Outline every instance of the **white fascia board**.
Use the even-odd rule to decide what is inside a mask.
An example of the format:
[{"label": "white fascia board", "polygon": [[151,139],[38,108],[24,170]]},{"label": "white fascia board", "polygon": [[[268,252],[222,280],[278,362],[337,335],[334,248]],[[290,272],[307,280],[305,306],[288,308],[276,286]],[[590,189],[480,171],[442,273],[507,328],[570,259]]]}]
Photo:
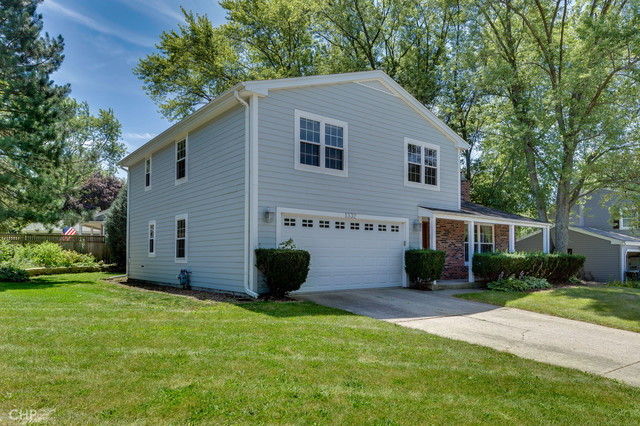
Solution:
[{"label": "white fascia board", "polygon": [[[206,105],[200,108],[190,115],[167,129],[121,160],[117,165],[129,167],[169,144],[186,137],[190,131],[204,124],[239,103],[234,96],[234,91],[240,91],[245,85],[239,84],[225,92]],[[245,91],[241,91],[241,94],[248,95]]]},{"label": "white fascia board", "polygon": [[418,209],[418,214],[420,217],[442,219],[472,221],[480,223],[484,223],[508,225],[524,226],[542,228],[549,228],[553,225],[544,223],[522,220],[513,220],[490,216],[478,215],[472,215],[464,213],[446,212],[435,211],[420,207]]}]

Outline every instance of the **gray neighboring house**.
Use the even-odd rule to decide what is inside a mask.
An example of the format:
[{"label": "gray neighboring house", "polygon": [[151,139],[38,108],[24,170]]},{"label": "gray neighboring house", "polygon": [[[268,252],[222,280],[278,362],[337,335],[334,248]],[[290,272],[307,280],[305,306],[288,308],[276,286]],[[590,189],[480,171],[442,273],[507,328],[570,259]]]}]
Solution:
[{"label": "gray neighboring house", "polygon": [[[640,268],[640,236],[629,227],[629,218],[619,218],[611,217],[607,203],[603,206],[601,198],[603,192],[597,192],[582,204],[576,207],[572,212],[569,233],[569,249],[571,253],[585,255],[586,259],[583,271],[584,278],[603,282],[615,280],[624,280],[627,274],[632,275],[638,275]],[[522,238],[517,241],[517,249],[523,251],[538,251],[541,243],[541,235],[538,231]]]},{"label": "gray neighboring house", "polygon": [[515,215],[507,215],[460,200],[469,190],[461,190],[460,155],[469,145],[381,70],[365,72],[240,83],[130,154],[119,163],[128,169],[128,230],[127,273],[129,278],[177,285],[176,275],[183,269],[188,269],[192,287],[256,295],[267,290],[255,266],[255,248],[272,248],[289,239],[311,253],[310,273],[300,292],[400,286],[408,284],[403,264],[405,249],[425,247],[447,248],[446,278],[474,279],[467,265],[475,252],[515,248],[515,226],[538,226],[548,235],[548,224]]}]

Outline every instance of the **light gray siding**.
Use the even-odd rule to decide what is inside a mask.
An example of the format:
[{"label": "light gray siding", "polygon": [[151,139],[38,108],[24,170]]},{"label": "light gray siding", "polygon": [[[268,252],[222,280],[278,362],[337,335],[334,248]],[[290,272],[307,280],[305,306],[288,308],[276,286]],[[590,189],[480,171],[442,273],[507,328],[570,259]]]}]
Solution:
[{"label": "light gray siding", "polygon": [[[569,243],[568,248],[572,249],[572,253],[585,255],[586,259],[583,271],[584,277],[588,279],[603,282],[619,279],[620,275],[620,245],[612,245],[609,241],[570,230],[569,233]],[[516,247],[517,251],[541,251],[542,243],[542,236],[539,232],[538,234],[517,242]]]},{"label": "light gray siding", "polygon": [[[259,210],[280,207],[335,212],[348,212],[356,214],[417,219],[417,209],[419,205],[458,210],[459,154],[452,142],[398,97],[355,83],[272,91],[259,101]],[[295,125],[294,114],[296,109],[348,123],[348,177],[333,176],[294,169]],[[440,191],[408,187],[404,186],[405,137],[440,146]],[[276,223],[268,224],[260,220],[259,244],[263,247],[273,247],[276,243]],[[409,246],[420,247],[420,234],[411,232]]]},{"label": "light gray siding", "polygon": [[[192,286],[242,292],[244,284],[244,210],[245,206],[244,177],[244,109],[238,105],[202,127],[190,132],[188,137],[187,182],[175,186],[175,143],[154,153],[152,157],[152,190],[145,191],[144,161],[138,163],[130,168],[130,255],[129,276],[134,279],[176,284],[176,276],[181,269],[190,270]],[[188,217],[187,263],[175,263],[175,216],[187,213]],[[156,257],[148,257],[148,223],[151,219],[156,221]]]}]

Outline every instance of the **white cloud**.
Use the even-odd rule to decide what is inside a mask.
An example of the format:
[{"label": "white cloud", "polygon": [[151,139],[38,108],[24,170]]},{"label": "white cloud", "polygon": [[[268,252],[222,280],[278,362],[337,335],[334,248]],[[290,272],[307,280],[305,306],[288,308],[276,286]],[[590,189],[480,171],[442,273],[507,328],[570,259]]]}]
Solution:
[{"label": "white cloud", "polygon": [[184,17],[178,6],[173,6],[162,0],[116,0],[119,2],[129,7],[145,14],[148,16],[152,14],[155,15],[160,15],[164,17],[169,21],[174,22],[183,22]]},{"label": "white cloud", "polygon": [[48,0],[42,3],[41,7],[45,10],[63,15],[77,22],[86,27],[101,33],[115,37],[129,43],[145,47],[154,47],[155,41],[151,38],[134,33],[115,24],[101,21],[91,17],[67,8],[59,4],[53,0]]},{"label": "white cloud", "polygon": [[136,141],[145,140],[149,140],[156,136],[155,135],[151,133],[141,133],[131,132],[127,132],[123,134],[123,139],[128,140],[138,140]]}]

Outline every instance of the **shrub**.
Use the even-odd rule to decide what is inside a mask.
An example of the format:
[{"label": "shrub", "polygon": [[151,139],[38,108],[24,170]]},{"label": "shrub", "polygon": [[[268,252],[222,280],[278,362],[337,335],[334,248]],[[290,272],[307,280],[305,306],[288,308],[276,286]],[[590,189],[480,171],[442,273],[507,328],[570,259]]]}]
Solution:
[{"label": "shrub", "polygon": [[22,246],[16,246],[14,259],[8,262],[14,265],[52,267],[66,267],[76,265],[86,265],[95,263],[95,258],[90,254],[83,254],[70,250],[65,250],[58,244],[51,242],[45,242],[40,244],[29,244]]},{"label": "shrub", "polygon": [[273,249],[256,249],[256,266],[263,275],[272,295],[278,297],[282,297],[289,292],[298,290],[306,280],[308,274],[310,261],[310,255],[307,251],[295,249],[290,239],[286,244],[281,244],[281,248]]},{"label": "shrub", "polygon": [[523,292],[544,289],[549,289],[553,287],[545,278],[537,278],[529,276],[525,276],[521,278],[511,277],[505,278],[501,278],[488,284],[488,288],[495,291],[514,292]]},{"label": "shrub", "polygon": [[442,274],[445,262],[445,251],[422,249],[411,249],[405,251],[405,269],[409,276],[411,282],[418,288],[423,289],[426,283],[439,280]]},{"label": "shrub", "polygon": [[607,283],[607,286],[615,287],[636,288],[640,289],[640,281],[628,279],[629,280],[623,281],[625,282],[620,281],[620,280]]},{"label": "shrub", "polygon": [[501,278],[529,276],[546,279],[552,283],[567,283],[584,266],[585,256],[556,253],[551,254],[535,253],[476,253],[473,258],[473,274],[488,281],[496,281]]},{"label": "shrub", "polygon": [[17,245],[9,242],[9,241],[3,239],[1,240],[0,241],[0,262],[3,262],[8,261],[13,258],[15,253],[15,249]]},{"label": "shrub", "polygon": [[29,276],[27,272],[23,269],[18,268],[13,266],[6,265],[4,266],[0,266],[0,282],[24,282],[29,281]]}]

